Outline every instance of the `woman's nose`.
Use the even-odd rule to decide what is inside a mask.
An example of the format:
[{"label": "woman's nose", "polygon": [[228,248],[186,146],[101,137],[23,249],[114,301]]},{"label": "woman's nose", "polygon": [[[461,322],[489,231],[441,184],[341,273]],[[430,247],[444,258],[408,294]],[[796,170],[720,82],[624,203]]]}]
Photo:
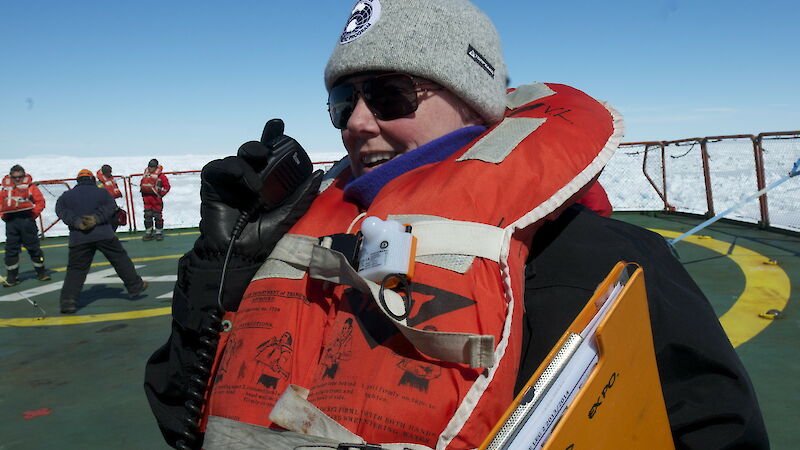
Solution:
[{"label": "woman's nose", "polygon": [[356,133],[360,133],[364,132],[373,133],[378,131],[377,120],[361,96],[360,95],[347,123],[347,130]]}]

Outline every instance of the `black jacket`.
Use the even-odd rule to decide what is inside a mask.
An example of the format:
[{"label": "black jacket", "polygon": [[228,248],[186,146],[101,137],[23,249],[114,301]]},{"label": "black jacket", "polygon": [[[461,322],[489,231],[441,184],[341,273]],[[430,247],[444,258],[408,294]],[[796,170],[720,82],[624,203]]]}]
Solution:
[{"label": "black jacket", "polygon": [[656,357],[664,397],[676,449],[769,448],[766,431],[756,397],[748,375],[724,332],[709,302],[681,264],[673,256],[664,238],[657,234],[627,223],[598,216],[587,209],[577,205],[568,209],[554,221],[544,225],[535,236],[526,273],[524,341],[518,388],[529,378],[617,261],[636,262],[643,267]]},{"label": "black jacket", "polygon": [[[56,202],[56,214],[69,228],[69,247],[113,238],[115,234],[110,221],[117,208],[116,204],[112,196],[103,188],[99,188],[88,176],[86,180],[82,180],[73,188],[64,192]],[[83,215],[94,215],[98,223],[94,228],[87,230],[79,230],[77,226],[81,223]]]},{"label": "black jacket", "polygon": [[[524,384],[614,265],[621,260],[638,263],[644,268],[657,364],[673,437],[678,449],[768,448],[766,432],[752,385],[739,359],[724,333],[708,301],[679,262],[672,256],[663,238],[642,228],[599,216],[580,206],[572,206],[555,220],[544,225],[535,236],[526,273],[524,342],[517,389]],[[185,402],[192,403],[190,391],[202,380],[190,380],[207,361],[201,330],[213,325],[212,313],[216,308],[216,290],[221,262],[203,260],[191,251],[181,259],[174,296],[172,333],[167,343],[152,355],[146,369],[145,390],[164,437],[171,446],[187,431],[186,418],[192,416]],[[226,307],[233,310],[258,266],[235,261],[226,281]]]}]

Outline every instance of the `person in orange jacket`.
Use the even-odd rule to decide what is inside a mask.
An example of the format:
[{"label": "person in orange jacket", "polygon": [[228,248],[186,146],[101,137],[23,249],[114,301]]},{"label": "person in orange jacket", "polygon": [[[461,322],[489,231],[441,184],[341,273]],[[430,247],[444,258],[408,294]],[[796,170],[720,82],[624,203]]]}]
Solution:
[{"label": "person in orange jacket", "polygon": [[105,163],[96,173],[98,187],[104,187],[114,199],[121,198],[123,195],[112,173],[112,167]]},{"label": "person in orange jacket", "polygon": [[[96,173],[97,186],[106,190],[115,200],[124,197],[112,173],[112,167],[105,163]],[[117,205],[115,212],[110,221],[110,223],[115,231],[119,226],[127,224],[127,213]]]},{"label": "person in orange jacket", "polygon": [[32,181],[32,177],[19,165],[14,165],[3,179],[0,191],[0,216],[5,223],[6,238],[5,249],[5,264],[7,272],[6,278],[3,283],[4,287],[14,286],[20,283],[19,274],[19,256],[22,246],[26,247],[36,272],[36,278],[41,281],[47,281],[51,279],[44,265],[44,254],[40,247],[38,228],[35,221],[45,207],[45,200],[40,190]]},{"label": "person in orange jacket", "polygon": [[163,169],[157,159],[151,159],[148,164],[140,183],[140,190],[142,195],[144,207],[144,223],[146,230],[145,234],[142,239],[146,241],[154,239],[158,241],[163,240],[163,229],[164,225],[163,214],[163,197],[170,191],[170,185],[166,176],[162,173]]}]

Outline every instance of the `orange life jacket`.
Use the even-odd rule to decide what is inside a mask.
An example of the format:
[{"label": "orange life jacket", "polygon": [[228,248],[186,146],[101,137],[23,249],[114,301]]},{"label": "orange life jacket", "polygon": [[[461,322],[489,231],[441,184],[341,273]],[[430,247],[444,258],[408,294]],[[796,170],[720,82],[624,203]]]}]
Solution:
[{"label": "orange life jacket", "polygon": [[[506,119],[441,162],[425,165],[398,176],[383,187],[366,211],[344,200],[344,187],[351,176],[345,159],[330,171],[309,211],[285,235],[249,285],[237,312],[224,315],[231,327],[220,339],[204,412],[203,427],[212,416],[336,439],[342,442],[401,443],[409,448],[477,448],[513,399],[521,348],[524,267],[533,233],[547,217],[553,216],[577,199],[598,175],[615,150],[622,136],[622,119],[611,108],[568,86],[542,83],[523,86],[509,93]],[[359,231],[364,215],[410,223],[418,244],[411,287],[400,284],[396,292],[360,277],[341,254],[326,247],[330,241],[319,237]]]},{"label": "orange life jacket", "polygon": [[6,175],[2,180],[2,187],[0,191],[0,212],[5,213],[27,210],[31,210],[35,208],[35,202],[33,201],[32,184],[32,177],[26,173],[21,181],[15,185],[11,179],[10,175]]},{"label": "orange life jacket", "polygon": [[160,164],[156,169],[151,171],[149,166],[144,170],[143,177],[140,183],[140,192],[144,194],[153,194],[161,196],[159,184],[159,177],[163,170],[163,168]]},{"label": "orange life jacket", "polygon": [[96,175],[97,179],[102,186],[115,198],[121,198],[122,194],[113,176],[106,177],[101,170],[97,170]]}]

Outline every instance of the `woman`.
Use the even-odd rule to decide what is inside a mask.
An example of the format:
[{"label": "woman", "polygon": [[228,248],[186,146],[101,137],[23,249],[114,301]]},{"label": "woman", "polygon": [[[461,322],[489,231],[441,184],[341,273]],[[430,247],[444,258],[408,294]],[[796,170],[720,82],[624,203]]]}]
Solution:
[{"label": "woman", "polygon": [[[282,125],[268,123],[261,143],[246,143],[237,157],[213,162],[204,169],[202,235],[180,264],[172,338],[149,362],[146,390],[169,444],[196,448],[202,440],[182,419],[197,420],[200,404],[191,397],[204,398],[205,449],[239,445],[277,448],[371,442],[390,448],[477,448],[512,399],[521,359],[526,367],[518,376],[528,379],[527,341],[523,331],[524,266],[532,244],[531,238],[548,217],[556,217],[591,185],[621,137],[621,120],[615,112],[574,89],[560,85],[531,84],[505,95],[506,74],[498,37],[490,20],[466,0],[364,0],[357,2],[324,72],[332,124],[340,130],[349,157],[331,170],[310,207],[320,176],[314,175],[278,209],[263,213],[246,227],[242,239],[236,243],[222,300],[228,325],[218,342],[198,330],[214,321],[203,316],[217,309],[215,286],[202,279],[217,278],[230,231],[214,224],[232,224],[237,216],[236,193],[253,194],[255,172],[267,161],[273,139],[282,133]],[[413,274],[399,275],[400,285],[363,278],[357,270],[366,260],[346,256],[346,245],[368,215],[408,223],[419,240]],[[280,368],[257,362],[258,347],[284,336]],[[349,326],[348,358],[327,359]],[[211,377],[208,392],[189,393],[174,381],[193,377],[202,389]],[[204,346],[215,352],[220,365],[212,372]],[[743,399],[751,395],[744,375]],[[201,369],[186,373],[193,360]],[[603,275],[611,268],[596,264]]]}]

